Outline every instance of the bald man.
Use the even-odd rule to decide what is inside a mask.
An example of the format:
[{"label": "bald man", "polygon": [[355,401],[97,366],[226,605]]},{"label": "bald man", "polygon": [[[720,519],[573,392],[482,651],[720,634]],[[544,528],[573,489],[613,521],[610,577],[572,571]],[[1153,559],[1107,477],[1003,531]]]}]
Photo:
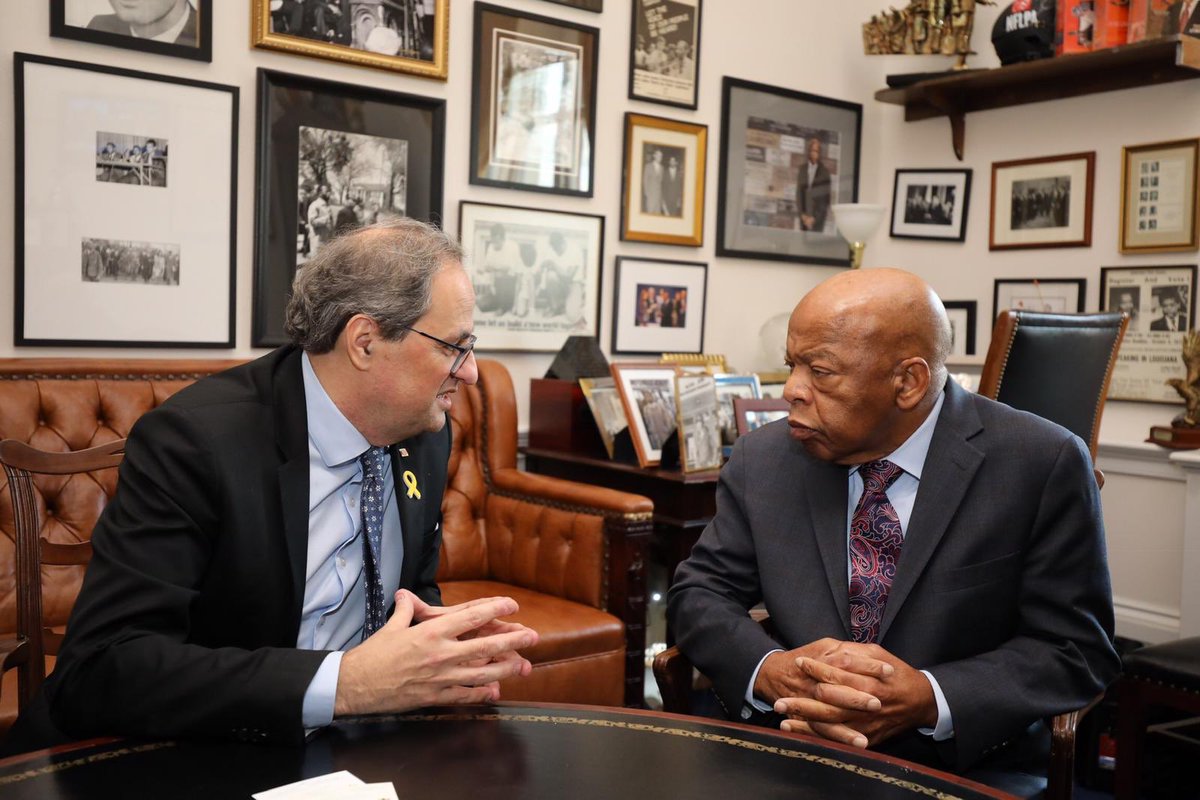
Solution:
[{"label": "bald man", "polygon": [[[669,618],[681,649],[709,677],[728,715],[891,753],[1019,793],[1034,793],[1043,784],[1049,739],[1042,719],[1084,705],[1117,675],[1120,664],[1112,644],[1113,612],[1099,497],[1087,448],[1074,434],[1043,419],[968,393],[946,377],[951,330],[941,301],[921,279],[896,269],[841,272],[805,295],[790,317],[787,339],[789,417],[740,438],[719,480],[716,515],[678,571],[669,596]],[[773,637],[746,615],[760,601],[772,615]]]}]

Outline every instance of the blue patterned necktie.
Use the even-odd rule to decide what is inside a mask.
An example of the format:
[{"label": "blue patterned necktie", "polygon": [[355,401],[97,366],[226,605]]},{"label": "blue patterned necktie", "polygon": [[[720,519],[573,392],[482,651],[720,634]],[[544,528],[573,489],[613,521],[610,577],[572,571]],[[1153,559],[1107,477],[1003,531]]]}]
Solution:
[{"label": "blue patterned necktie", "polygon": [[385,497],[384,475],[388,453],[386,447],[372,446],[360,458],[363,474],[360,502],[364,548],[363,568],[365,596],[365,615],[362,639],[366,639],[382,627],[385,621],[385,610],[379,564],[382,538]]},{"label": "blue patterned necktie", "polygon": [[858,471],[864,482],[864,490],[851,519],[849,546],[851,569],[849,592],[851,635],[853,642],[876,643],[889,591],[895,576],[903,540],[903,534],[897,513],[885,492],[904,470],[889,461],[878,460],[861,465]]}]

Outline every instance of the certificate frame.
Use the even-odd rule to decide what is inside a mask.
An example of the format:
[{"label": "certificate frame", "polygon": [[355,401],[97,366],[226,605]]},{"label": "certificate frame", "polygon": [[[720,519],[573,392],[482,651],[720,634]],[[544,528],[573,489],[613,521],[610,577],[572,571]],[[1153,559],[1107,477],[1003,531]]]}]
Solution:
[{"label": "certificate frame", "polygon": [[1122,192],[1120,226],[1120,252],[1125,253],[1153,253],[1191,251],[1200,248],[1200,238],[1197,234],[1200,221],[1200,138],[1187,139],[1124,147],[1122,151]]}]

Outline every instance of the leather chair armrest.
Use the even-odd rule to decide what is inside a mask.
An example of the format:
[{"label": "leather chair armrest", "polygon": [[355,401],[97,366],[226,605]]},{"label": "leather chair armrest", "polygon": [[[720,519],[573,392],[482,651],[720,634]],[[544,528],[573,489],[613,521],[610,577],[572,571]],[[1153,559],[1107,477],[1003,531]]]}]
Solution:
[{"label": "leather chair armrest", "polygon": [[530,502],[550,502],[581,508],[594,509],[597,514],[649,518],[653,511],[653,503],[648,497],[591,485],[525,472],[515,469],[498,469],[491,472],[491,480],[494,487],[504,492],[520,496]]},{"label": "leather chair armrest", "polygon": [[29,650],[27,640],[22,637],[13,637],[0,640],[0,673],[27,663]]}]

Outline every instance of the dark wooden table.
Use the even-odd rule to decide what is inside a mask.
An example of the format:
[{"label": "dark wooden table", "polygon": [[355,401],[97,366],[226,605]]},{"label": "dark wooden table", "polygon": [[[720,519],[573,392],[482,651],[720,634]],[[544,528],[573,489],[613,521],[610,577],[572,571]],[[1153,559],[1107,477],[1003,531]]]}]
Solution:
[{"label": "dark wooden table", "polygon": [[587,706],[501,704],[497,706],[430,709],[417,714],[340,720],[302,747],[270,747],[241,744],[103,740],[0,760],[0,797],[51,800],[74,798],[243,798],[272,787],[345,769],[366,782],[393,782],[399,797],[411,800],[511,798],[587,800],[591,798],[731,800],[735,798],[852,798],[856,800],[930,798],[1010,798],[995,790],[905,762],[787,733],[668,714]]}]

